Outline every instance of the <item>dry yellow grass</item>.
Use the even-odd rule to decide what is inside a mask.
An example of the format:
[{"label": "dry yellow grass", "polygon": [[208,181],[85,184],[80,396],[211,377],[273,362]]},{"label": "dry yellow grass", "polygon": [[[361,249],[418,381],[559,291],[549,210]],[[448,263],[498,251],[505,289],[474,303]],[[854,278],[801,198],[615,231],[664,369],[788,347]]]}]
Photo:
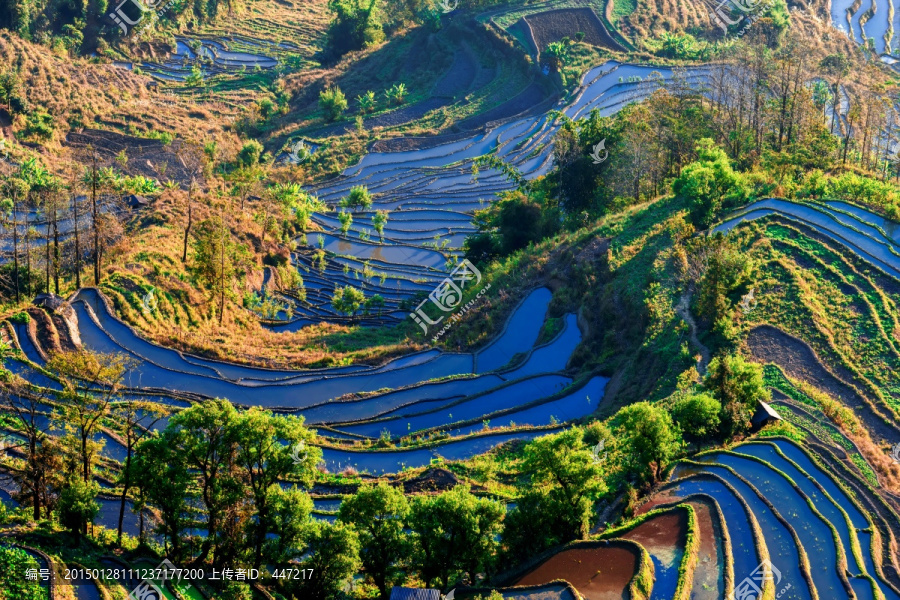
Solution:
[{"label": "dry yellow grass", "polygon": [[59,143],[69,129],[85,127],[126,131],[130,126],[139,134],[153,131],[168,132],[187,138],[230,137],[224,128],[235,111],[226,111],[224,105],[210,104],[199,107],[169,94],[153,91],[156,87],[152,79],[115,66],[104,59],[87,59],[56,55],[47,47],[25,41],[9,32],[0,32],[0,72],[15,66],[21,77],[21,90],[30,107],[43,109],[53,116],[57,127],[56,139],[47,146],[49,150],[59,151]]},{"label": "dry yellow grass", "polygon": [[[347,364],[351,362],[380,363],[388,358],[419,349],[418,345],[410,344],[399,331],[389,332],[324,323],[290,333],[276,333],[262,326],[256,316],[240,306],[240,297],[245,290],[259,290],[263,271],[262,256],[277,248],[272,242],[260,243],[259,226],[251,217],[252,205],[243,215],[237,210],[228,211],[236,215],[231,221],[232,231],[251,250],[253,266],[234,301],[228,303],[223,324],[219,325],[211,297],[193,282],[186,266],[181,261],[184,214],[184,192],[176,191],[163,196],[137,218],[146,224],[132,223],[129,236],[111,251],[103,273],[102,288],[114,298],[121,317],[139,329],[148,338],[164,345],[186,351],[241,363],[286,368]],[[161,316],[148,315],[132,307],[114,288],[136,288],[137,284],[150,284],[159,290]],[[195,206],[195,223],[210,216],[214,210],[202,199]],[[165,295],[172,297],[174,301],[165,301]]]}]

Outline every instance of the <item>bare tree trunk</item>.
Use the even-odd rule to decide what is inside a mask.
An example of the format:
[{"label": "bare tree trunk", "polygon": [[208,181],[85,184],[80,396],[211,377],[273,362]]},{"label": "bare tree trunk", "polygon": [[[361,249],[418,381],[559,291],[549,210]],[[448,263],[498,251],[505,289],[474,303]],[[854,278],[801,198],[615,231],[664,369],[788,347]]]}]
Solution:
[{"label": "bare tree trunk", "polygon": [[54,248],[53,256],[54,286],[54,291],[57,296],[60,292],[60,246],[58,220],[58,204],[54,201],[53,208],[53,216],[52,220],[53,226]]},{"label": "bare tree trunk", "polygon": [[13,205],[13,239],[14,261],[14,281],[15,297],[17,305],[20,301],[20,287],[19,282],[20,278],[19,261],[18,236],[18,226],[17,211],[18,207],[17,198],[15,191],[12,195]]},{"label": "bare tree trunk", "polygon": [[226,251],[225,236],[225,224],[223,219],[220,224],[220,275],[221,279],[219,307],[219,323],[221,326],[223,322],[225,299],[225,288],[226,284],[225,265],[225,255]]},{"label": "bare tree trunk", "polygon": [[192,181],[188,191],[187,216],[187,221],[184,234],[183,243],[183,247],[182,262],[186,264],[189,238],[193,223],[193,209],[192,204],[194,189],[194,182]]},{"label": "bare tree trunk", "polygon": [[74,232],[75,270],[76,288],[81,289],[81,256],[79,232],[79,219],[78,208],[77,191],[72,189],[72,207],[74,222]]},{"label": "bare tree trunk", "polygon": [[100,282],[100,262],[101,258],[100,254],[99,227],[99,215],[97,199],[97,175],[96,166],[94,166],[92,172],[91,190],[92,214],[93,243],[94,247],[94,279],[95,285],[99,286]]},{"label": "bare tree trunk", "polygon": [[45,241],[45,280],[46,278],[45,287],[46,294],[50,294],[51,276],[51,258],[50,245],[52,233],[52,225],[48,214],[47,219]]},{"label": "bare tree trunk", "polygon": [[31,276],[32,272],[31,265],[30,238],[30,230],[28,213],[26,205],[25,218],[25,236],[24,236],[26,259],[26,267],[25,290],[26,296],[31,296],[32,288]]},{"label": "bare tree trunk", "polygon": [[124,468],[124,476],[122,493],[120,498],[120,502],[117,532],[117,546],[121,547],[122,541],[124,517],[128,491],[130,487],[130,468],[133,450],[133,444],[129,441],[127,449],[127,453]]}]

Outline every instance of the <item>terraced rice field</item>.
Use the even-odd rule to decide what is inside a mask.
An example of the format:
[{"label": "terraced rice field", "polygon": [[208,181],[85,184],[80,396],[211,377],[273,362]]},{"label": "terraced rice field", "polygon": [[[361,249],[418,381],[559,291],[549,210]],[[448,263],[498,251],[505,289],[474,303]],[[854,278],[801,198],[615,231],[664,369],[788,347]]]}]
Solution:
[{"label": "terraced rice field", "polygon": [[176,37],[176,50],[163,62],[142,62],[138,65],[144,73],[165,81],[184,82],[191,74],[196,66],[204,78],[223,73],[233,73],[256,69],[271,69],[278,64],[278,57],[299,49],[294,43],[289,41],[275,42],[248,39],[232,36],[226,39],[211,39]]},{"label": "terraced rice field", "polygon": [[[597,376],[576,381],[565,375],[568,359],[582,339],[574,314],[566,316],[564,328],[550,341],[536,346],[552,294],[545,288],[538,288],[525,298],[512,314],[502,334],[475,353],[451,353],[432,350],[399,358],[379,367],[356,366],[304,371],[282,371],[250,368],[193,357],[147,342],[111,313],[108,301],[95,289],[83,289],[73,299],[75,328],[83,346],[99,352],[128,352],[136,361],[126,378],[129,392],[176,410],[198,399],[220,397],[242,406],[259,406],[304,416],[307,422],[320,428],[326,466],[334,472],[351,466],[359,470],[379,473],[426,465],[439,456],[451,461],[466,458],[512,439],[527,439],[558,428],[560,423],[579,419],[596,410],[602,400],[607,378]],[[53,321],[33,321],[31,325],[15,324],[6,331],[23,353],[10,367],[36,385],[57,391],[60,385],[41,371],[47,356],[38,339],[46,339]],[[124,448],[115,437],[103,432],[99,436],[104,442],[103,458],[113,470],[125,459]],[[414,448],[373,448],[375,440],[417,439],[434,441]],[[43,418],[48,420],[53,407],[48,403]]]},{"label": "terraced rice field", "polygon": [[819,203],[802,203],[779,199],[767,199],[752,203],[726,218],[723,222],[712,229],[712,233],[729,231],[741,223],[773,215],[802,224],[846,247],[851,251],[892,277],[900,279],[900,232],[896,224],[866,210],[844,202],[830,201]]},{"label": "terraced rice field", "polygon": [[[875,539],[893,539],[893,531],[863,507],[870,492],[859,492],[858,479],[838,481],[829,452],[805,447],[789,440],[777,437],[743,443],[728,451],[709,452],[677,464],[668,483],[646,501],[634,523],[604,534],[611,542],[575,542],[531,569],[517,583],[545,583],[556,575],[567,580],[586,598],[628,598],[626,589],[641,579],[638,556],[645,551],[652,562],[652,598],[756,598],[898,599],[895,557]],[[637,545],[639,552],[628,546],[616,545],[618,539]]]},{"label": "terraced rice field", "polygon": [[896,3],[892,0],[838,0],[830,4],[831,18],[833,26],[858,43],[872,48],[888,64],[893,64],[900,51],[900,12]]},{"label": "terraced rice field", "polygon": [[[423,149],[393,152],[371,152],[339,177],[311,189],[320,199],[333,208],[354,186],[365,185],[374,198],[370,210],[353,212],[353,225],[345,237],[339,231],[337,211],[314,215],[312,219],[324,229],[322,234],[310,234],[293,258],[308,288],[309,304],[295,304],[296,323],[278,325],[279,331],[302,326],[314,319],[342,320],[330,306],[330,294],[336,285],[353,285],[369,296],[380,293],[386,305],[377,318],[383,322],[395,322],[408,316],[398,306],[415,293],[431,291],[453,266],[464,238],[473,231],[472,214],[494,200],[495,195],[515,186],[498,170],[488,169],[473,175],[473,160],[491,152],[530,179],[547,173],[552,166],[552,137],[560,125],[544,114],[506,120],[477,133]],[[671,69],[621,64],[611,61],[588,72],[570,104],[556,107],[572,119],[587,116],[594,108],[604,115],[611,115],[629,103],[643,99],[672,77]],[[372,217],[377,209],[390,212],[382,242],[374,232]],[[687,75],[690,83],[700,85],[704,80],[704,71],[698,70]],[[319,247],[329,253],[324,268],[313,260]],[[651,74],[660,78],[650,83]]]}]

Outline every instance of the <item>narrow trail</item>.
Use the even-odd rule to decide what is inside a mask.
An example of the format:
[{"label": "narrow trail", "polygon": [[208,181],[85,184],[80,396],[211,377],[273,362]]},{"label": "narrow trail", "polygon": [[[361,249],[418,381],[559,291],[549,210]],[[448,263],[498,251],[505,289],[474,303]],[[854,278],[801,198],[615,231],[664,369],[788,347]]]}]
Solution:
[{"label": "narrow trail", "polygon": [[697,365],[697,369],[701,377],[705,375],[711,356],[709,349],[701,342],[697,336],[697,325],[695,320],[691,314],[689,307],[693,292],[693,290],[689,290],[683,294],[679,302],[675,308],[676,313],[689,325],[690,335],[690,339],[693,345],[699,349],[701,357]]}]

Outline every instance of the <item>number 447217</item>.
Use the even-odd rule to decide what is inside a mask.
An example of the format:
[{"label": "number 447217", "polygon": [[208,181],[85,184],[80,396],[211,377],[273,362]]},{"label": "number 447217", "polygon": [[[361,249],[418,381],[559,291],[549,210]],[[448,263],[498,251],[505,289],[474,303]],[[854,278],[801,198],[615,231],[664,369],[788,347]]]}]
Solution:
[{"label": "number 447217", "polygon": [[313,569],[287,568],[275,569],[272,574],[272,577],[278,579],[291,579],[295,580],[300,579],[311,579],[313,574]]}]

